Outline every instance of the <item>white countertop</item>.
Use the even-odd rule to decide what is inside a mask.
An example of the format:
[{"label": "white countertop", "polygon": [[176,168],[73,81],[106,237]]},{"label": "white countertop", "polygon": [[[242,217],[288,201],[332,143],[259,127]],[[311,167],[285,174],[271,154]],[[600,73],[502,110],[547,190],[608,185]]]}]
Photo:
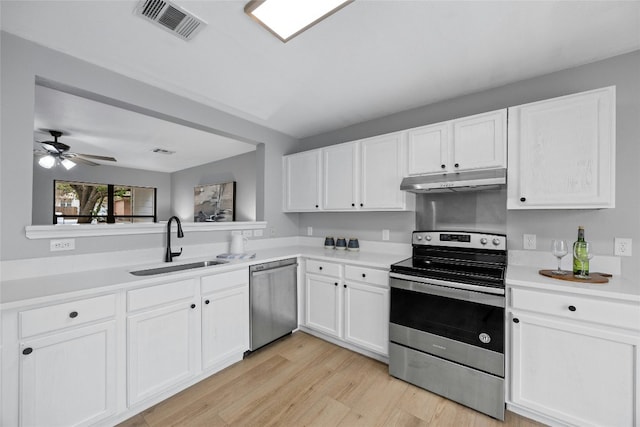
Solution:
[{"label": "white countertop", "polygon": [[[297,245],[250,251],[256,253],[256,257],[251,259],[233,260],[226,264],[180,271],[156,276],[133,276],[129,271],[167,266],[167,263],[144,264],[84,271],[69,273],[2,281],[0,291],[0,308],[8,309],[27,304],[36,304],[58,298],[78,297],[99,292],[110,292],[120,289],[147,285],[161,281],[176,280],[210,274],[216,274],[247,267],[251,265],[292,257],[307,257],[371,267],[388,269],[390,265],[408,257],[397,253],[383,253],[368,251],[349,252],[324,249],[323,247]],[[217,254],[193,258],[178,259],[173,262],[178,264],[215,259]]]},{"label": "white countertop", "polygon": [[506,280],[507,287],[514,286],[549,291],[565,292],[627,301],[631,302],[640,303],[640,282],[617,275],[609,278],[609,282],[604,284],[593,284],[569,281],[551,278],[541,275],[537,272],[541,269],[537,267],[518,265],[509,265],[507,269]]}]

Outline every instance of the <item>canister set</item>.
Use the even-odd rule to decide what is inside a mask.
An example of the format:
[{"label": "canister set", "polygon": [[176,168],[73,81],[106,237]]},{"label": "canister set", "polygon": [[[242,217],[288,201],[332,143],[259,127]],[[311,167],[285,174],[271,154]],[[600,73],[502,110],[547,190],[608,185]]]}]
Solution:
[{"label": "canister set", "polygon": [[325,249],[345,250],[352,251],[359,251],[359,242],[357,238],[351,238],[347,241],[345,238],[341,237],[335,239],[332,237],[326,237],[324,245]]}]

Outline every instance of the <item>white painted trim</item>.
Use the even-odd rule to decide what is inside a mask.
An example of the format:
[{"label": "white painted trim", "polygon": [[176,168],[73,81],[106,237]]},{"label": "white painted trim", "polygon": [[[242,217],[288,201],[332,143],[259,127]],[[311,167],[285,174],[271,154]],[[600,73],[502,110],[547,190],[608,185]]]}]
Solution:
[{"label": "white painted trim", "polygon": [[[69,238],[78,237],[89,237],[123,235],[156,234],[165,233],[166,222],[161,222],[157,223],[125,224],[67,224],[47,225],[25,226],[26,236],[29,239]],[[262,221],[258,222],[245,221],[241,222],[228,222],[182,223],[183,232],[199,231],[218,231],[264,229],[267,227],[267,222]]]}]

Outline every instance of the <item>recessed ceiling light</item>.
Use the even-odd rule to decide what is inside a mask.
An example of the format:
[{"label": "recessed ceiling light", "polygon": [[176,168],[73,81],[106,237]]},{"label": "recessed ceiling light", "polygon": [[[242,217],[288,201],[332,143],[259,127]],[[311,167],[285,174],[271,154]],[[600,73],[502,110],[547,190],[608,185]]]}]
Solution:
[{"label": "recessed ceiling light", "polygon": [[252,0],[245,7],[245,12],[279,38],[285,43],[289,40],[327,17],[353,1],[352,0]]}]

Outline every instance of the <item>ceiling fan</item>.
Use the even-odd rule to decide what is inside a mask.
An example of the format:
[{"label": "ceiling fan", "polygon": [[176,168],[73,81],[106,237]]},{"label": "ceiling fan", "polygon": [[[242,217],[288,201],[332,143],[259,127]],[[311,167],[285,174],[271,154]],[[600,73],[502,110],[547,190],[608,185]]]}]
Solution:
[{"label": "ceiling fan", "polygon": [[69,152],[71,146],[58,141],[58,138],[62,136],[63,132],[55,130],[49,130],[49,132],[54,139],[53,141],[38,141],[45,150],[34,150],[34,155],[40,156],[39,165],[47,169],[51,168],[57,164],[60,164],[68,170],[74,167],[78,163],[95,166],[100,164],[88,159],[116,162],[116,159],[112,157],[77,153]]}]

